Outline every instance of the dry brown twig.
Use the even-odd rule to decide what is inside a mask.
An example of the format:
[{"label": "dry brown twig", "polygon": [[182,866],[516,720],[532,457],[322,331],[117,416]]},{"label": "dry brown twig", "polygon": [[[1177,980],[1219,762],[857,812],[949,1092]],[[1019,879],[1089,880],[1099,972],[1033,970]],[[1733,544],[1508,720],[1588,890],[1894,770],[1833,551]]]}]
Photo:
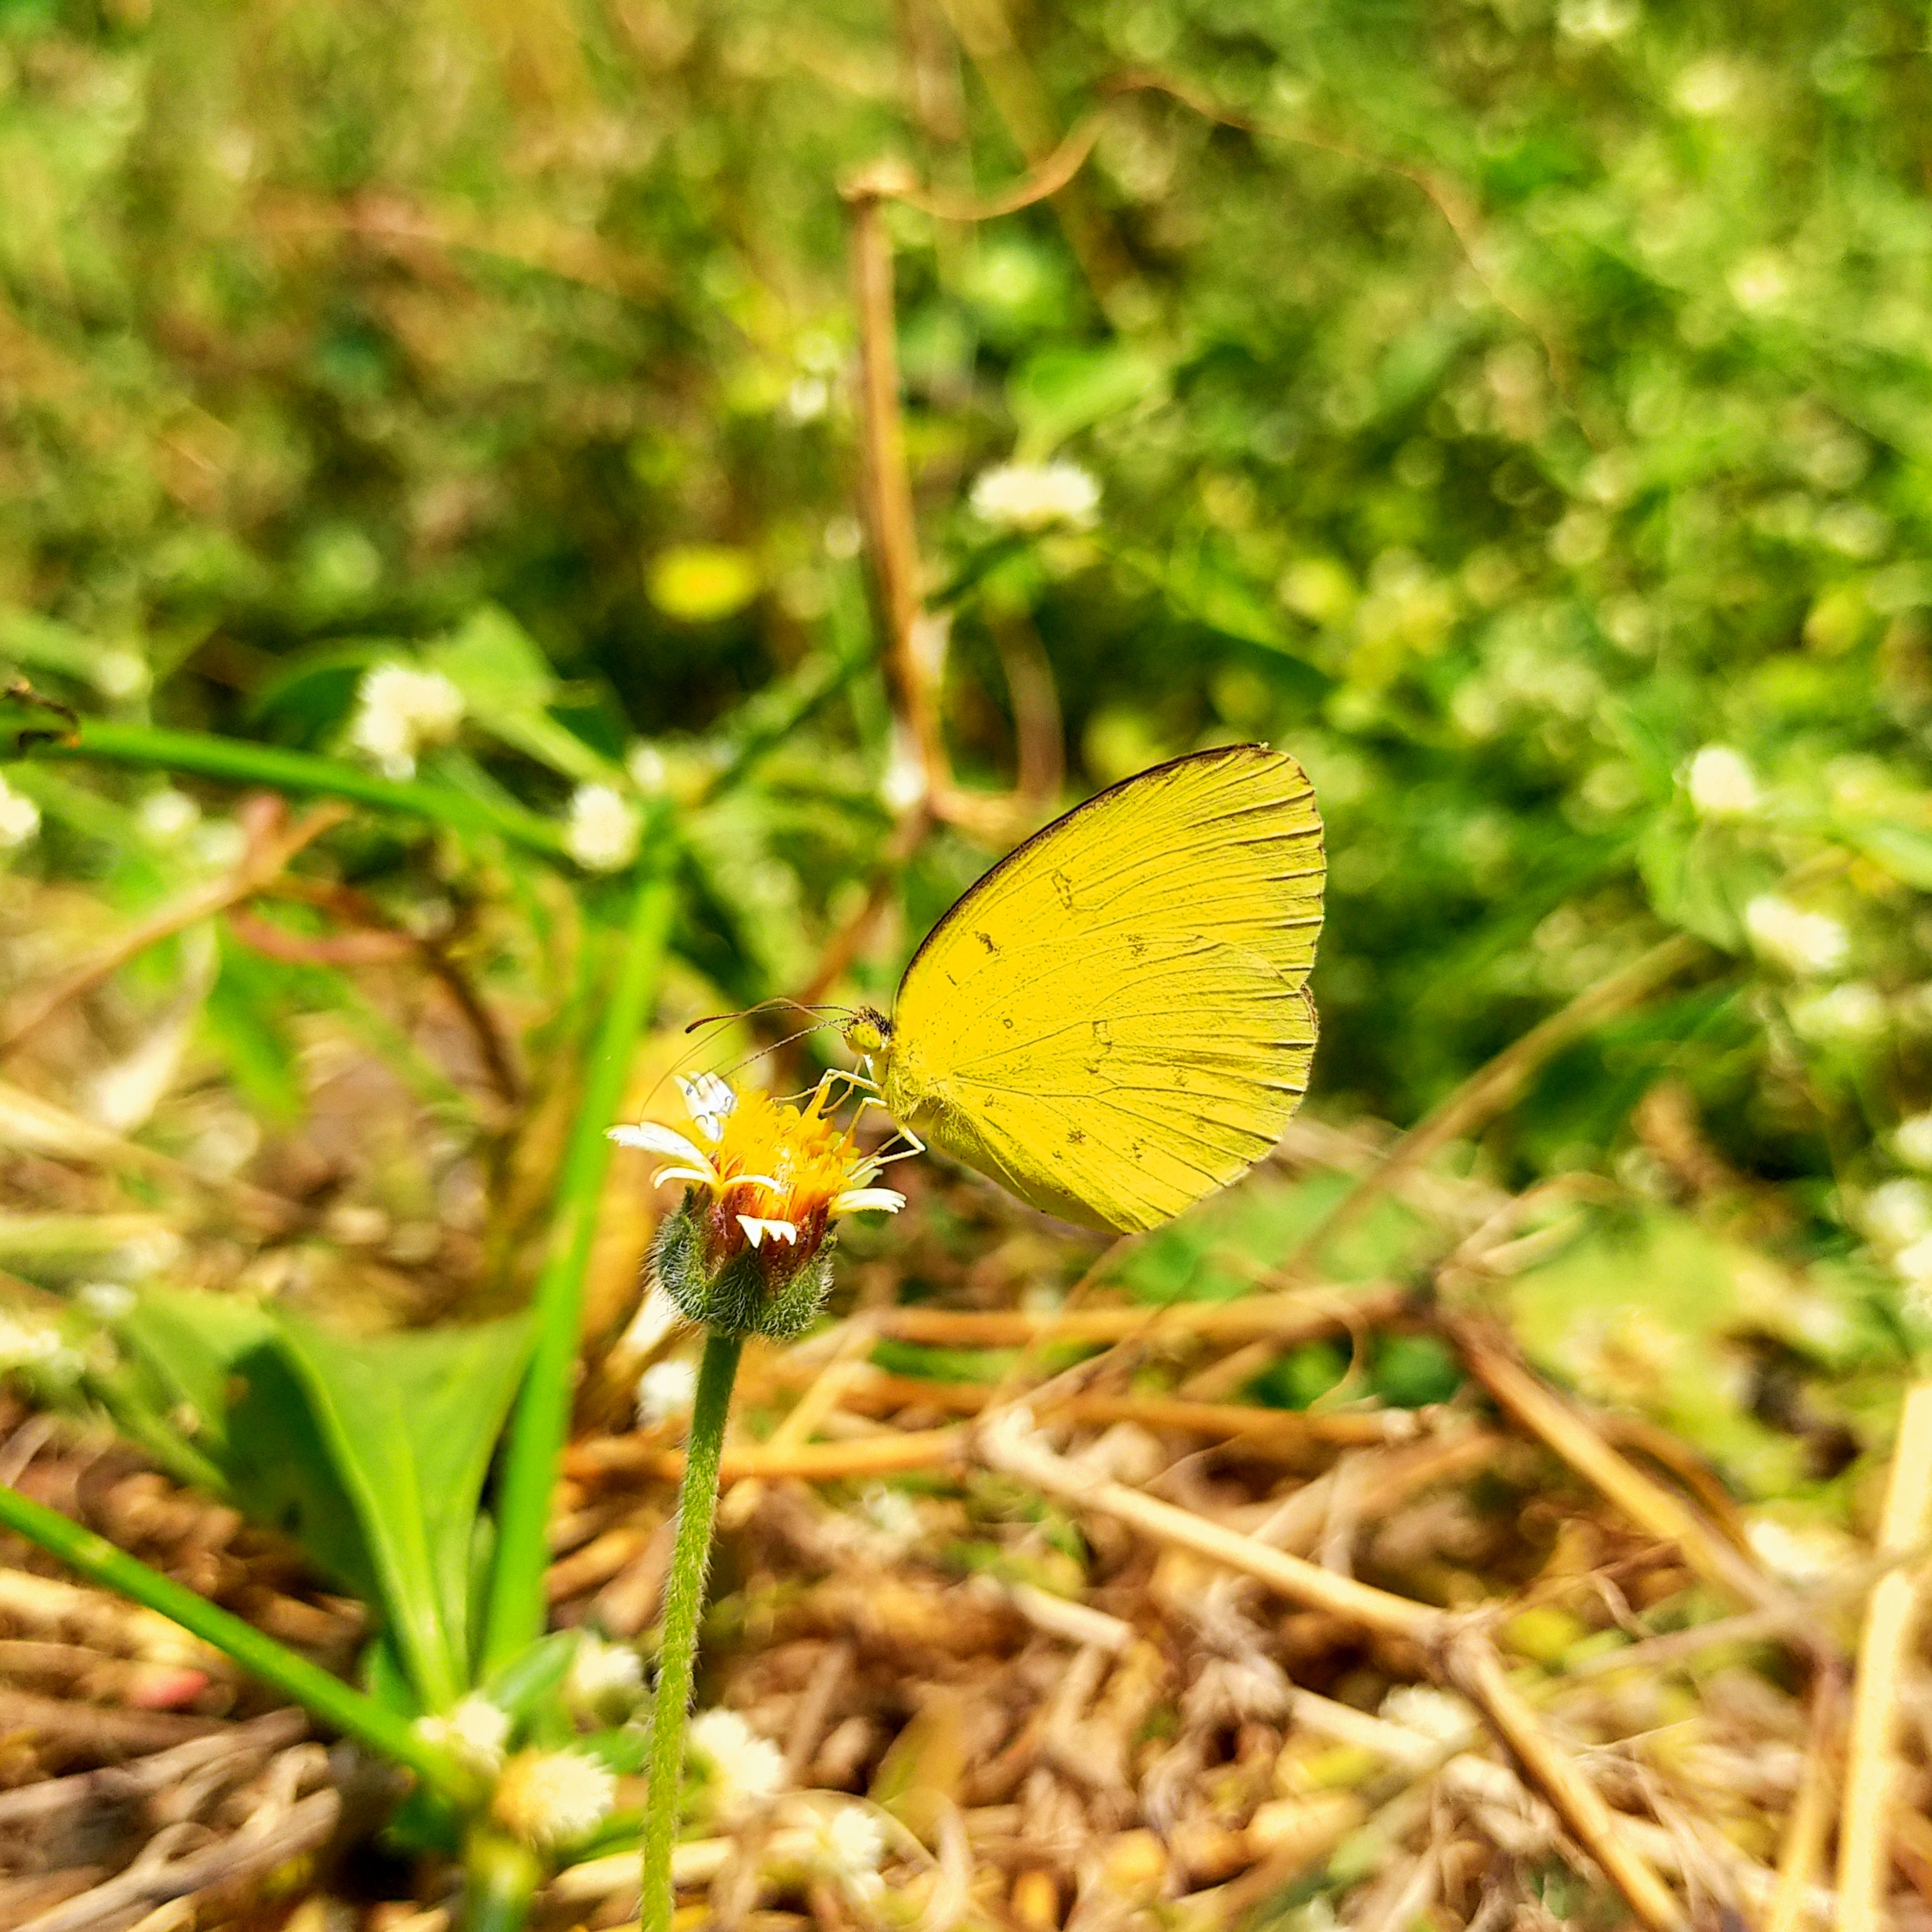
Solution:
[{"label": "dry brown twig", "polygon": [[349,966],[386,963],[413,957],[441,985],[470,1029],[486,1072],[503,1102],[514,1108],[524,1092],[508,1044],[488,1008],[451,950],[451,934],[416,934],[394,925],[366,895],[334,883],[284,877],[271,882],[261,896],[294,899],[335,915],[357,930],[322,936],[298,934],[273,924],[237,906],[228,912],[229,929],[250,949],[281,960]]},{"label": "dry brown twig", "polygon": [[1108,1481],[1055,1453],[1035,1436],[1030,1413],[1016,1406],[984,1419],[974,1432],[974,1450],[982,1462],[1079,1506],[1100,1511],[1148,1535],[1254,1578],[1292,1601],[1383,1635],[1406,1638],[1436,1658],[1444,1677],[1474,1703],[1570,1830],[1644,1925],[1657,1932],[1677,1932],[1685,1922],[1678,1904],[1644,1857],[1631,1847],[1621,1821],[1570,1757],[1557,1744],[1504,1670],[1492,1645],[1466,1620],[1322,1569],[1122,1484]]},{"label": "dry brown twig", "polygon": [[1797,1932],[1810,1921],[1816,1876],[1824,1857],[1837,1764],[1843,1692],[1843,1672],[1835,1662],[1819,1668],[1813,1685],[1811,1718],[1803,1770],[1796,1796],[1786,1821],[1780,1852],[1777,1887],[1763,1932]]},{"label": "dry brown twig", "polygon": [[910,174],[896,163],[884,162],[857,174],[843,189],[851,220],[856,301],[860,338],[861,496],[873,598],[896,717],[918,763],[922,797],[908,809],[894,843],[917,844],[925,813],[995,844],[1007,844],[1044,816],[1054,802],[1053,793],[1027,789],[1058,782],[1059,758],[1042,754],[1037,740],[1047,719],[1057,729],[1058,708],[1043,659],[1031,665],[1012,689],[1018,743],[1019,787],[1002,797],[973,793],[960,788],[952,772],[940,714],[940,681],[944,661],[945,620],[925,612],[913,495],[899,401],[891,242],[884,220],[884,202],[915,193]]},{"label": "dry brown twig", "polygon": [[0,1059],[10,1055],[41,1029],[58,1009],[99,986],[141,952],[264,891],[298,853],[350,816],[348,807],[334,801],[317,805],[290,824],[281,799],[256,798],[247,801],[241,815],[248,837],[244,857],[228,875],[175,899],[131,926],[50,983],[23,994],[0,1020]]},{"label": "dry brown twig", "polygon": [[1895,1751],[1901,1683],[1918,1617],[1921,1572],[1906,1560],[1922,1545],[1932,1521],[1932,1381],[1917,1384],[1907,1395],[1880,1524],[1877,1555],[1895,1565],[1876,1583],[1867,1604],[1855,1680],[1840,1824],[1837,1883],[1841,1932],[1883,1932],[1891,1811],[1900,1770]]},{"label": "dry brown twig", "polygon": [[1690,1566],[1708,1582],[1751,1607],[1781,1612],[1794,1629],[1801,1622],[1797,1608],[1784,1591],[1746,1555],[1717,1532],[1690,1505],[1622,1456],[1569,1404],[1525,1368],[1505,1334],[1496,1326],[1468,1317],[1444,1316],[1442,1326],[1472,1374],[1508,1415],[1545,1443],[1638,1526],[1678,1549]]}]

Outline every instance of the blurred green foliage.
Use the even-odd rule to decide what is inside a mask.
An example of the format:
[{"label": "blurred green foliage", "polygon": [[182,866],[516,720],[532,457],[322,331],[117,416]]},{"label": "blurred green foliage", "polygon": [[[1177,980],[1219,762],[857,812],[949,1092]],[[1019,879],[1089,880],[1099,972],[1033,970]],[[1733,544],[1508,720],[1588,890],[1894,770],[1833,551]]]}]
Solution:
[{"label": "blurred green foliage", "polygon": [[[1711,943],[1710,964],[1556,1062],[1485,1149],[1503,1180],[1596,1164],[1661,1194],[1686,1184],[1628,1121],[1661,1076],[1687,1087],[1719,1161],[1790,1183],[1808,1243],[1847,1246],[1862,1225],[1915,1287],[1932,1279],[1932,1201],[1909,1172],[1931,1163],[1932,948],[1926,727],[1932,716],[1932,240],[1922,17],[1898,5],[1783,5],[1743,16],[1623,0],[1295,5],[1140,0],[1002,11],[998,0],[878,7],[335,0],[304,9],[3,0],[0,22],[0,658],[85,711],[385,760],[357,695],[385,664],[440,672],[461,692],[462,722],[413,740],[425,775],[583,822],[579,853],[616,865],[644,794],[701,791],[717,721],[780,677],[864,644],[843,174],[888,154],[952,195],[1009,185],[1060,132],[1105,103],[1095,158],[1058,200],[975,227],[892,208],[909,442],[932,579],[955,585],[946,722],[963,772],[989,788],[1010,782],[1009,664],[1042,646],[1059,691],[1077,791],[1215,738],[1267,736],[1306,759],[1331,830],[1318,1106],[1411,1120],[1538,1018],[1678,927]],[[678,951],[730,1002],[796,989],[870,876],[887,834],[888,704],[867,669],[690,826]],[[152,781],[24,765],[0,811],[16,870],[103,881],[131,903],[221,860],[215,826]],[[273,1041],[300,986],[225,949],[207,1011],[244,1093],[271,1116],[292,1104]],[[972,510],[974,480],[1006,460],[1069,460],[1099,483],[1098,514],[1029,534]],[[479,889],[447,856],[364,824],[333,848],[365,890],[449,897]],[[897,957],[989,855],[944,835],[911,868]],[[531,915],[522,965],[557,948],[554,901],[502,878]],[[897,956],[861,969],[867,991],[889,989]]]}]

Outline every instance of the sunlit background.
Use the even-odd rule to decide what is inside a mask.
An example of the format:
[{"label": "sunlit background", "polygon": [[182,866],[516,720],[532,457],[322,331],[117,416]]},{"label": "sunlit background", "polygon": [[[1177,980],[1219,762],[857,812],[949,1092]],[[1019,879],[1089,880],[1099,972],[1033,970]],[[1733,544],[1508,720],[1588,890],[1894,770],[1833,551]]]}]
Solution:
[{"label": "sunlit background", "polygon": [[[1552,1065],[1482,1152],[1506,1181],[1581,1165],[1663,1194],[1690,1186],[1668,1144],[1687,1135],[1725,1171],[1782,1181],[1799,1247],[1908,1254],[1903,1287],[1932,1278],[1932,1201],[1910,1175],[1932,1161],[1925,723],[1932,710],[1926,74],[1920,16],[1901,7],[1666,8],[1616,0],[1448,5],[764,6],[598,0],[234,7],[7,0],[0,32],[0,655],[85,711],[209,728],[449,775],[561,815],[576,787],[592,857],[625,857],[635,802],[702,767],[707,727],[812,652],[863,647],[869,623],[855,489],[854,324],[841,179],[885,156],[955,199],[996,194],[1097,113],[1093,157],[1055,200],[976,226],[891,208],[901,358],[929,588],[951,591],[946,728],[965,778],[992,790],[1013,778],[1012,691],[1044,658],[1064,722],[1069,797],[1203,742],[1259,735],[1294,749],[1319,783],[1333,853],[1318,1108],[1411,1121],[1508,1040],[1677,928],[1710,943],[1702,965]],[[689,963],[730,1003],[797,988],[870,877],[890,821],[886,698],[867,671],[697,829]],[[78,881],[139,903],[162,871],[220,863],[223,837],[182,791],[15,766],[0,826],[16,880]],[[842,984],[887,990],[910,942],[991,854],[949,832],[916,861],[905,919]],[[223,957],[205,1042],[272,1087],[268,969]],[[456,712],[394,688],[373,716],[368,672],[388,665],[453,678]],[[404,860],[370,835],[369,883]]]}]

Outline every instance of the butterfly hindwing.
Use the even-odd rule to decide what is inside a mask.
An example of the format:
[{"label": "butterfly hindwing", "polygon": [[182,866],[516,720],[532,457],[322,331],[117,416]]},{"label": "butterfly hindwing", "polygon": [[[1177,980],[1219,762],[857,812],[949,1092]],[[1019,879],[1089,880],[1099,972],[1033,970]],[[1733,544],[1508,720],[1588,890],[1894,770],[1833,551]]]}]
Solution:
[{"label": "butterfly hindwing", "polygon": [[1324,861],[1313,791],[1294,759],[1257,746],[1237,746],[1178,760],[1097,796],[1020,848],[959,901],[916,956],[899,991],[885,1097],[905,1123],[1047,1210],[1110,1228],[1154,1226],[1241,1173],[1274,1144],[1305,1089],[1316,1030],[1306,983],[1320,927]]}]

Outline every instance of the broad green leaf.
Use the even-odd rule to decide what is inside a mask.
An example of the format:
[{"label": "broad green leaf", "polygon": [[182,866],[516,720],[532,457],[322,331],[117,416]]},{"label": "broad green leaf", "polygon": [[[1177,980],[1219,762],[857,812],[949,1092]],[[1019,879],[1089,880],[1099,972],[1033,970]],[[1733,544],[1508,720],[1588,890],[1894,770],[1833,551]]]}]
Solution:
[{"label": "broad green leaf", "polygon": [[1141,348],[1116,345],[1098,348],[1056,347],[1033,355],[1015,373],[1009,384],[1009,400],[1021,432],[1016,455],[1022,461],[1039,460],[1071,435],[1143,400],[1165,394],[1171,373],[1168,364]]},{"label": "broad green leaf", "polygon": [[619,769],[551,716],[548,708],[558,690],[552,669],[535,642],[504,611],[487,605],[475,612],[453,637],[424,653],[424,663],[453,682],[464,695],[467,724],[578,783],[622,782]]},{"label": "broad green leaf", "polygon": [[1721,830],[1707,826],[1688,827],[1677,815],[1666,813],[1654,820],[1639,842],[1637,857],[1639,871],[1657,916],[1731,953],[1744,950],[1743,910],[1752,897],[1776,887],[1780,870],[1766,854],[1741,847]]},{"label": "broad green leaf", "polygon": [[275,1320],[255,1303],[237,1296],[221,1296],[147,1286],[135,1306],[116,1326],[116,1337],[139,1372],[139,1383],[157,1410],[227,1473],[231,1466],[231,1444],[228,1424],[233,1384],[243,1361],[273,1336]]},{"label": "broad green leaf", "polygon": [[350,1340],[288,1317],[278,1339],[280,1352],[307,1397],[335,1471],[355,1513],[397,1647],[425,1704],[435,1709],[455,1700],[469,1681],[469,1566],[473,1526],[488,1464],[526,1359],[530,1336],[529,1318],[518,1316],[483,1326]]},{"label": "broad green leaf", "polygon": [[1841,836],[1863,855],[1899,881],[1921,891],[1932,891],[1932,830],[1896,822],[1872,820],[1851,824],[1843,828]]}]

